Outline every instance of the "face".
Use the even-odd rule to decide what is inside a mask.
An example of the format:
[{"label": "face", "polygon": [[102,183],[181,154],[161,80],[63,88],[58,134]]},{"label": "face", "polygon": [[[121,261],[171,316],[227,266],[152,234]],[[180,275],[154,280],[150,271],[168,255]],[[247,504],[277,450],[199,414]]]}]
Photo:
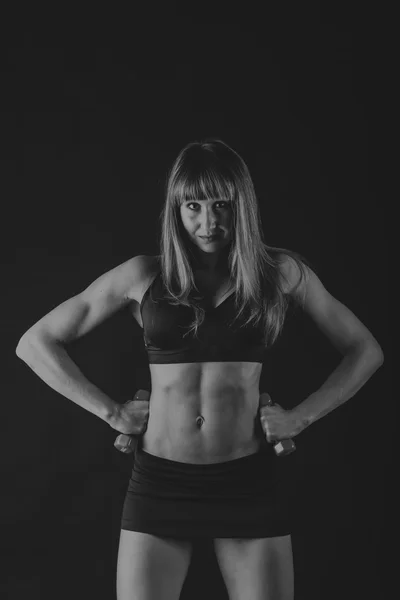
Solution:
[{"label": "face", "polygon": [[[231,202],[228,200],[219,200],[209,199],[183,202],[180,208],[182,222],[190,240],[199,251],[200,255],[204,262],[212,266],[213,262],[213,255],[217,255],[219,251],[228,245],[232,238],[232,213]],[[208,241],[202,238],[209,235],[216,235],[215,239]]]}]

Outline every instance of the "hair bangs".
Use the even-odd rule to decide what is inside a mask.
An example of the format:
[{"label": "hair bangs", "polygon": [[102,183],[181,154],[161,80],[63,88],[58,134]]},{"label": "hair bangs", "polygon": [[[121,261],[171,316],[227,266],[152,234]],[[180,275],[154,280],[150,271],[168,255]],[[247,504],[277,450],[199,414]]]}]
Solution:
[{"label": "hair bangs", "polygon": [[233,201],[235,197],[235,185],[231,178],[214,169],[206,169],[201,171],[180,173],[174,183],[173,196],[176,203],[181,204],[186,201],[217,199]]}]

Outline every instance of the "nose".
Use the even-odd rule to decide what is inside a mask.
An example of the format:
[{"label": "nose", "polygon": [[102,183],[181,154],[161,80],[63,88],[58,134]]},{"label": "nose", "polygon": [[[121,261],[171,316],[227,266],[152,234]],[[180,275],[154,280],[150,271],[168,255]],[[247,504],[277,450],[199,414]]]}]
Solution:
[{"label": "nose", "polygon": [[205,232],[204,235],[211,233],[216,229],[217,225],[217,221],[215,213],[213,213],[212,209],[205,211],[205,214],[200,217],[200,221],[202,226],[202,230]]}]

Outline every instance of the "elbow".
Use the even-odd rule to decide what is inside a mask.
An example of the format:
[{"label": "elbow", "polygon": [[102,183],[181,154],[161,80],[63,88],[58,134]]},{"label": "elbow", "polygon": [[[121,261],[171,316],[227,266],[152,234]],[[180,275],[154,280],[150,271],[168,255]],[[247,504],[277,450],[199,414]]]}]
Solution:
[{"label": "elbow", "polygon": [[375,363],[377,368],[378,368],[383,364],[384,360],[384,353],[381,347],[378,343],[374,343],[368,345],[367,349],[364,350],[366,355],[367,356]]},{"label": "elbow", "polygon": [[15,352],[17,356],[23,360],[25,360],[27,355],[31,355],[33,351],[46,345],[53,343],[58,345],[62,344],[56,339],[43,333],[42,331],[38,331],[30,332],[28,329],[28,333],[24,333],[20,339],[17,345]]},{"label": "elbow", "polygon": [[25,334],[20,338],[20,339],[17,345],[15,352],[18,357],[24,360],[28,353],[31,353],[35,340],[34,336]]},{"label": "elbow", "polygon": [[377,352],[374,360],[373,367],[374,371],[376,371],[381,368],[384,362],[384,354],[382,350],[378,351],[380,352]]},{"label": "elbow", "polygon": [[29,345],[29,343],[26,337],[26,336],[23,335],[20,339],[17,345],[15,352],[18,357],[22,359],[25,354],[26,356],[27,349]]},{"label": "elbow", "polygon": [[384,361],[384,353],[381,347],[378,342],[374,341],[374,342],[370,347],[370,351],[372,355],[375,359],[377,363],[378,367],[382,365]]},{"label": "elbow", "polygon": [[376,365],[377,368],[383,364],[384,360],[384,353],[380,345],[376,342],[371,343],[369,340],[366,342],[362,342],[351,347],[346,350],[348,351],[343,354],[355,354],[362,357],[372,363]]}]

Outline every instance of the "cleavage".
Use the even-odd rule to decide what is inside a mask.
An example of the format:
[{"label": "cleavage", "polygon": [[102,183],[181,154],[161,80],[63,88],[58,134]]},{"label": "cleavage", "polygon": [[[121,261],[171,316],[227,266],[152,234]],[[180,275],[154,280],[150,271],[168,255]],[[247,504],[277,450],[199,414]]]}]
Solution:
[{"label": "cleavage", "polygon": [[219,276],[201,275],[195,274],[195,282],[200,294],[204,296],[203,301],[206,307],[217,308],[221,303],[221,302],[226,295],[232,288],[229,276]]}]

